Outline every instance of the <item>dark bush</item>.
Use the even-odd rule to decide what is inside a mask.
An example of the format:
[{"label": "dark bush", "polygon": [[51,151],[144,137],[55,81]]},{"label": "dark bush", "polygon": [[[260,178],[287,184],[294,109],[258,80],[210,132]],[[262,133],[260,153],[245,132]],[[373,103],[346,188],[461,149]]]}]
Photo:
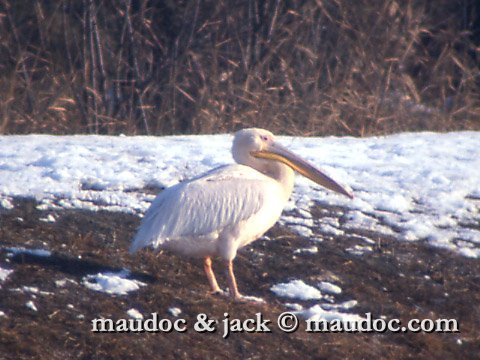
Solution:
[{"label": "dark bush", "polygon": [[276,0],[220,1],[60,0],[16,1],[2,0],[0,8],[0,133],[46,132],[51,133],[154,134],[226,132],[247,126],[261,126],[283,134],[328,134],[361,136],[402,131],[480,129],[480,4],[474,0],[406,1],[392,0],[322,0],[286,1]]}]

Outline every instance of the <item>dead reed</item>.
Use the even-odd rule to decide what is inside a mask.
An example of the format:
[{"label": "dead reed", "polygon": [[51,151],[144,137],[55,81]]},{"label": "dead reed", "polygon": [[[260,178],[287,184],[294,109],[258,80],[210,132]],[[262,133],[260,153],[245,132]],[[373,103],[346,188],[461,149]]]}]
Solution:
[{"label": "dead reed", "polygon": [[480,129],[480,4],[474,0],[405,1],[393,0],[322,0],[174,1],[154,2],[139,0],[57,0],[14,1],[0,0],[0,133],[46,132],[50,133],[155,134],[227,132],[246,126],[261,126],[283,134],[364,136],[402,131]]}]

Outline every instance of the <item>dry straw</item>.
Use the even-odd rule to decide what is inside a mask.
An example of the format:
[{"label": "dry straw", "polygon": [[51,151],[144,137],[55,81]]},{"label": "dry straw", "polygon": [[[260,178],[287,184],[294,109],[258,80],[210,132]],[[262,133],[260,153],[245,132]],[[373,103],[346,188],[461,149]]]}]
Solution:
[{"label": "dry straw", "polygon": [[402,131],[472,129],[480,130],[480,4],[474,0],[403,1],[389,0],[312,0],[285,2],[280,0],[155,2],[123,0],[100,1],[86,0],[36,1],[32,2],[1,0],[0,8],[0,133],[48,132],[52,133],[153,134],[226,132],[247,126],[261,126],[283,134],[325,135],[329,134],[362,136]]}]

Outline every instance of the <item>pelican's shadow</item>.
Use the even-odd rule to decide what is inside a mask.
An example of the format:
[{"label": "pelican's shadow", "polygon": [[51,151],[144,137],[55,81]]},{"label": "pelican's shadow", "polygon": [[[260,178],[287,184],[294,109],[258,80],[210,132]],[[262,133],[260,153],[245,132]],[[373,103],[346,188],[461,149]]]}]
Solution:
[{"label": "pelican's shadow", "polygon": [[[110,266],[87,259],[83,259],[53,252],[48,256],[25,252],[19,252],[11,255],[10,259],[12,263],[35,265],[46,268],[50,268],[60,272],[78,277],[83,277],[90,274],[110,272],[115,273],[124,270],[124,268]],[[129,272],[128,278],[138,280],[143,282],[152,283],[156,281],[156,277],[144,273],[136,272]]]}]

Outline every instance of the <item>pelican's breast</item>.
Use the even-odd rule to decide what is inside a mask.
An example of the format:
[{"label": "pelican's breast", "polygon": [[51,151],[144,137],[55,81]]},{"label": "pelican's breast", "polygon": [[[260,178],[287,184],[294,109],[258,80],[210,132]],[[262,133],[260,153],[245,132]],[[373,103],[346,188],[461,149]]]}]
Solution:
[{"label": "pelican's breast", "polygon": [[238,249],[246,245],[247,245],[261,236],[273,226],[279,219],[288,199],[282,194],[283,190],[279,183],[273,179],[267,178],[263,183],[263,200],[259,211],[237,225],[238,237],[237,236]]}]

